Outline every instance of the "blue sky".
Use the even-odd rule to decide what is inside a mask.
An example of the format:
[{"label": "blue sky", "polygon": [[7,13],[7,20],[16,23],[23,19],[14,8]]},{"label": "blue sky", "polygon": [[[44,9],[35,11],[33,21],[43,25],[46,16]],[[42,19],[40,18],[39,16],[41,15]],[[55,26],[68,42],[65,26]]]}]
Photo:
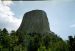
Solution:
[{"label": "blue sky", "polygon": [[[58,36],[62,37],[64,40],[68,39],[68,36],[71,35],[75,35],[75,1],[73,0],[62,0],[64,1],[60,0],[54,0],[50,1],[17,1],[7,2],[9,3],[5,2],[0,2],[0,6],[4,9],[5,9],[5,11],[1,11],[0,9],[0,17],[1,15],[0,24],[0,28],[4,28],[4,27],[8,29],[9,31],[13,30],[17,30],[20,25],[21,22],[24,14],[25,13],[29,11],[37,9],[44,10],[47,14],[47,15],[49,22],[51,31],[55,32]],[[4,12],[7,11],[6,13]],[[4,15],[6,16],[3,16]]]}]

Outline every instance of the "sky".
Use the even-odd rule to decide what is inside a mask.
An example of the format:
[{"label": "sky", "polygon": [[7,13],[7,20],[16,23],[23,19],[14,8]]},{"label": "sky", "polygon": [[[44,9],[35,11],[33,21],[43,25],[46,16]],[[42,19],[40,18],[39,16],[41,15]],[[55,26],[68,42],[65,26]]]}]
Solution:
[{"label": "sky", "polygon": [[10,33],[11,30],[15,30],[16,31],[20,25],[24,14],[29,11],[39,9],[40,10],[44,10],[47,14],[48,19],[50,28],[51,32],[52,31],[63,39],[66,40],[69,38],[67,37],[71,35],[74,36],[75,34],[75,1],[73,0],[58,0],[44,1],[2,1],[0,0],[0,29],[7,28],[7,29]]}]

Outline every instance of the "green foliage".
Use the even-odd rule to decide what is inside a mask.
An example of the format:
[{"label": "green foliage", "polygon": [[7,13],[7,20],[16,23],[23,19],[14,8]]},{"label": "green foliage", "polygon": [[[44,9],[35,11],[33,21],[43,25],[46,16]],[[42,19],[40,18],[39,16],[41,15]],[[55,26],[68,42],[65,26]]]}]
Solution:
[{"label": "green foliage", "polygon": [[[7,33],[9,32],[4,28],[2,31],[0,28],[0,51],[70,51],[74,51],[75,45],[75,36],[74,38],[71,36],[69,36],[69,41],[68,39],[67,43],[61,39],[61,38],[56,35],[54,34],[56,33],[50,32],[52,33],[47,33],[43,34],[32,32],[34,33],[25,33],[19,32],[11,31],[11,33]],[[71,50],[69,50],[69,49],[70,49]]]},{"label": "green foliage", "polygon": [[40,46],[38,49],[38,51],[47,51],[45,46]]}]

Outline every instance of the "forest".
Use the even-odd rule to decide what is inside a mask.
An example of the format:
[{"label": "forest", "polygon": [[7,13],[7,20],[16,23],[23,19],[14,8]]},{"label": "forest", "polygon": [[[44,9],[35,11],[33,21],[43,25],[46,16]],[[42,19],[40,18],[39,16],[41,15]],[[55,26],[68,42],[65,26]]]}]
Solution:
[{"label": "forest", "polygon": [[55,34],[54,32],[42,34],[33,32],[34,33],[27,33],[17,32],[13,30],[12,29],[11,33],[8,33],[8,31],[5,27],[2,31],[2,29],[0,29],[0,51],[74,51],[75,49],[75,35],[74,37],[72,36],[68,36],[68,40],[64,40],[60,37]]}]

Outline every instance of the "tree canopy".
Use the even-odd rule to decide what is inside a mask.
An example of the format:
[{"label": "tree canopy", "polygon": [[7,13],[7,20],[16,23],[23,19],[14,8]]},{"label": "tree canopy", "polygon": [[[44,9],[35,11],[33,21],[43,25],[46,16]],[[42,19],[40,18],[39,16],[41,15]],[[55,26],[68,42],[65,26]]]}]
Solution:
[{"label": "tree canopy", "polygon": [[2,31],[0,28],[0,51],[74,51],[75,49],[75,37],[69,36],[69,39],[68,39],[66,44],[66,41],[62,40],[62,38],[61,38],[54,33],[54,32],[42,34],[33,32],[34,33],[28,33],[16,32],[14,30],[10,32],[12,33],[8,33],[7,29],[5,27]]}]

